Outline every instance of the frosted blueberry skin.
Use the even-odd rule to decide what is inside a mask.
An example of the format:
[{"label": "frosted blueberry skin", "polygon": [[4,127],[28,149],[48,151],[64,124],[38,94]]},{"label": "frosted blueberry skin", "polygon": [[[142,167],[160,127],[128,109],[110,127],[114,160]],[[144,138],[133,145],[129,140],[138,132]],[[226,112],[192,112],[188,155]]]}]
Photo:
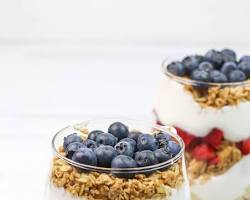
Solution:
[{"label": "frosted blueberry skin", "polygon": [[132,157],[134,156],[134,149],[132,145],[130,145],[132,144],[126,141],[121,141],[117,143],[114,148],[115,148],[115,149],[118,153],[118,155],[124,155]]},{"label": "frosted blueberry skin", "polygon": [[106,145],[115,146],[116,142],[117,144],[118,139],[111,134],[109,133],[101,133],[97,136],[96,141],[96,142],[98,146],[102,145]]},{"label": "frosted blueberry skin", "polygon": [[66,156],[67,158],[72,159],[73,154],[79,149],[82,148],[86,147],[83,143],[77,142],[72,142],[74,143],[70,143],[69,146],[68,144],[65,150]]},{"label": "frosted blueberry skin", "polygon": [[169,141],[165,147],[163,147],[167,150],[166,151],[171,153],[173,158],[175,156],[181,151],[181,147],[177,142],[173,141]]},{"label": "frosted blueberry skin", "polygon": [[75,133],[71,134],[66,137],[64,137],[64,139],[63,146],[65,150],[69,144],[74,142],[78,142],[82,143],[83,141],[83,139],[81,137],[76,134],[78,133]]},{"label": "frosted blueberry skin", "polygon": [[167,148],[162,148],[155,150],[154,153],[155,156],[159,162],[160,163],[164,162],[172,158],[172,154],[167,150],[165,149]]},{"label": "frosted blueberry skin", "polygon": [[186,71],[186,74],[190,74],[195,70],[196,70],[201,62],[205,60],[204,59],[202,56],[196,55],[190,55],[192,56],[188,56],[183,59],[182,62],[185,67]]},{"label": "frosted blueberry skin", "polygon": [[248,62],[242,62],[238,65],[238,69],[239,69],[244,72],[248,79],[249,77],[250,79],[250,61]]},{"label": "frosted blueberry skin", "polygon": [[137,143],[138,138],[142,133],[138,131],[131,131],[130,133],[129,131],[128,138],[130,138],[136,141]]},{"label": "frosted blueberry skin", "polygon": [[220,67],[223,63],[224,62],[223,55],[222,53],[213,49],[209,50],[205,55],[205,57],[209,62],[214,63],[212,64],[216,67]]},{"label": "frosted blueberry skin", "polygon": [[141,134],[138,138],[137,145],[137,149],[138,151],[149,150],[153,151],[157,149],[159,148],[157,147],[159,147],[156,139],[155,139],[153,135],[149,134]]},{"label": "frosted blueberry skin", "polygon": [[83,144],[88,148],[92,149],[93,150],[97,148],[98,146],[96,142],[92,140],[88,139],[84,141],[83,140]]},{"label": "frosted blueberry skin", "polygon": [[210,75],[210,78],[211,82],[219,83],[223,83],[228,82],[228,79],[226,75],[220,71],[218,70],[214,70],[212,71],[211,71],[209,75]]},{"label": "frosted blueberry skin", "polygon": [[[89,139],[83,139],[75,133],[69,135],[64,137],[63,144],[67,147],[64,149],[65,153],[65,157],[79,164],[95,166],[102,168],[110,168],[112,174],[119,177],[128,178],[132,177],[136,174],[140,173],[148,175],[156,170],[153,168],[131,170],[131,173],[124,173],[124,170],[114,169],[117,168],[133,168],[151,166],[172,158],[173,152],[170,152],[169,144],[173,138],[167,131],[155,131],[152,133],[142,133],[138,131],[128,131],[128,135],[120,140],[110,133],[105,133],[100,130],[95,130],[90,132],[90,136],[86,137]],[[116,126],[114,130],[122,130],[118,126],[128,128],[127,126],[119,122],[115,122],[109,127]],[[87,167],[78,167],[81,165],[76,165],[76,168],[87,173],[89,169]]]},{"label": "frosted blueberry skin", "polygon": [[100,146],[94,150],[95,153],[97,158],[98,166],[103,167],[107,167],[107,168],[111,167],[111,163],[114,158],[118,155],[117,151],[111,146],[107,145],[102,145]]},{"label": "frosted blueberry skin", "polygon": [[250,62],[250,56],[249,55],[245,55],[241,57],[239,61],[239,63],[244,62]]},{"label": "frosted blueberry skin", "polygon": [[97,136],[101,133],[103,133],[103,131],[99,130],[94,130],[89,133],[87,138],[91,140],[96,141]]},{"label": "frosted blueberry skin", "polygon": [[237,64],[234,62],[227,62],[223,64],[220,71],[226,75],[226,76],[230,76],[228,75],[233,71],[237,69]]},{"label": "frosted blueberry skin", "polygon": [[72,159],[75,162],[88,165],[97,166],[97,158],[95,153],[90,149],[84,147],[79,149],[73,154]]},{"label": "frosted blueberry skin", "polygon": [[173,62],[168,65],[167,68],[169,72],[177,76],[184,76],[186,73],[186,69],[183,63],[176,61],[177,62]]},{"label": "frosted blueberry skin", "polygon": [[143,150],[145,151],[136,152],[135,156],[135,160],[138,166],[140,167],[144,167],[157,164],[159,162],[156,157],[153,151],[147,150]]},{"label": "frosted blueberry skin", "polygon": [[[113,159],[111,165],[112,168],[133,168],[137,167],[136,161],[132,158],[128,156],[124,155],[119,155]],[[133,178],[135,174],[129,173],[125,173],[113,172],[112,174],[117,177],[122,178]]]},{"label": "frosted blueberry skin", "polygon": [[203,61],[205,62],[200,63],[198,67],[198,70],[209,72],[210,72],[215,69],[214,68],[213,64],[207,61]]},{"label": "frosted blueberry skin", "polygon": [[127,126],[120,122],[116,122],[112,124],[111,124],[108,129],[108,133],[112,134],[113,135],[120,140],[124,138],[128,137],[129,131]]},{"label": "frosted blueberry skin", "polygon": [[137,151],[137,142],[134,140],[130,138],[125,138],[121,140],[120,141],[120,142],[125,141],[131,144],[133,148],[134,152]]},{"label": "frosted blueberry skin", "polygon": [[154,135],[154,136],[158,143],[159,147],[160,147],[165,144],[169,141],[171,140],[171,136],[167,133],[165,132],[161,132]]},{"label": "frosted blueberry skin", "polygon": [[238,82],[245,81],[247,78],[244,72],[243,72],[239,70],[236,70],[232,71],[229,75],[229,81],[232,82]]},{"label": "frosted blueberry skin", "polygon": [[208,72],[207,71],[199,70],[194,70],[191,75],[191,79],[198,81],[202,81],[206,82],[210,81],[210,77]]},{"label": "frosted blueberry skin", "polygon": [[237,56],[235,52],[236,51],[234,51],[231,49],[224,49],[221,51],[224,62],[236,62]]}]

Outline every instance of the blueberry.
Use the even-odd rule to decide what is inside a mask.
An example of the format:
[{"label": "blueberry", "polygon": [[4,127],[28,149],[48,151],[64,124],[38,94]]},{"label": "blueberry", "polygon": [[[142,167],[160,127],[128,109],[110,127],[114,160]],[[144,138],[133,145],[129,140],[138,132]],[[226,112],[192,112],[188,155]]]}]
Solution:
[{"label": "blueberry", "polygon": [[155,156],[160,163],[163,162],[164,162],[172,158],[172,154],[168,151],[167,152],[166,148],[162,148],[155,150],[154,153]]},{"label": "blueberry", "polygon": [[148,134],[142,134],[138,137],[137,146],[137,150],[140,151],[147,150],[151,150],[153,151],[157,149],[158,147],[157,141],[156,140],[152,135]]},{"label": "blueberry", "polygon": [[[137,166],[136,161],[132,158],[128,156],[124,155],[119,155],[113,159],[111,165],[112,168],[136,168]],[[132,177],[136,174],[129,173],[113,172],[113,175],[118,177],[121,178],[134,178]]]},{"label": "blueberry", "polygon": [[118,153],[120,155],[124,155],[128,156],[133,157],[134,153],[134,149],[132,145],[130,145],[132,144],[126,141],[121,141],[117,143],[114,148],[115,148],[115,149]]},{"label": "blueberry", "polygon": [[185,66],[180,62],[177,61],[175,62],[170,63],[167,67],[167,69],[170,73],[175,75],[178,76],[184,76],[186,71]]},{"label": "blueberry", "polygon": [[83,143],[77,142],[72,142],[74,143],[70,143],[69,146],[68,144],[65,150],[66,156],[67,158],[71,159],[73,155],[78,149],[86,147]]},{"label": "blueberry", "polygon": [[95,152],[98,162],[98,166],[101,167],[105,167],[109,168],[111,165],[112,160],[117,156],[117,151],[111,146],[105,145],[103,145],[101,146],[97,148],[96,148],[94,152]]},{"label": "blueberry", "polygon": [[208,82],[210,81],[210,77],[208,72],[203,70],[194,70],[191,75],[191,79],[198,81]]},{"label": "blueberry", "polygon": [[209,63],[211,62],[203,61],[205,62],[200,63],[198,69],[199,70],[205,71],[208,72],[212,71],[214,68],[213,64]]},{"label": "blueberry", "polygon": [[236,57],[237,57],[235,52],[233,50],[229,49],[224,49],[221,51],[224,62],[235,62],[236,61]]},{"label": "blueberry", "polygon": [[232,71],[229,75],[229,81],[232,82],[236,82],[245,81],[247,78],[245,74],[245,73],[240,70],[236,70]]},{"label": "blueberry", "polygon": [[246,56],[242,56],[239,61],[240,63],[243,62],[250,62],[250,56],[248,55],[244,55]]},{"label": "blueberry", "polygon": [[97,143],[95,141],[88,139],[83,142],[83,143],[86,147],[92,149],[93,151],[96,147],[97,149]]},{"label": "blueberry", "polygon": [[97,165],[97,159],[96,155],[92,150],[85,147],[86,148],[82,148],[78,149],[74,154],[73,153],[72,160],[79,163],[84,164],[95,166]]},{"label": "blueberry", "polygon": [[165,147],[163,148],[166,148],[166,151],[171,153],[173,157],[179,153],[181,149],[180,145],[174,141],[169,141]]},{"label": "blueberry", "polygon": [[120,141],[120,142],[125,141],[131,144],[133,148],[134,151],[138,150],[137,149],[137,145],[136,141],[130,138],[125,138],[121,140]]},{"label": "blueberry", "polygon": [[133,168],[137,167],[137,165],[134,159],[128,156],[124,155],[119,155],[113,159],[111,165],[112,168]]},{"label": "blueberry", "polygon": [[101,133],[97,135],[96,141],[97,145],[106,145],[115,146],[115,145],[117,142],[117,138],[111,134],[109,133]]},{"label": "blueberry", "polygon": [[137,143],[138,138],[142,133],[138,131],[132,131],[130,132],[129,133],[128,138],[130,138],[136,141]]},{"label": "blueberry", "polygon": [[205,55],[205,58],[209,61],[213,63],[215,66],[215,67],[219,68],[223,63],[224,60],[223,57],[222,53],[218,51],[211,49],[213,50],[209,50]]},{"label": "blueberry", "polygon": [[244,72],[248,79],[249,77],[250,79],[250,61],[248,62],[241,62],[238,66],[239,69]]},{"label": "blueberry", "polygon": [[158,162],[158,161],[153,151],[147,150],[143,150],[145,151],[136,152],[135,156],[135,160],[136,162],[139,167],[143,167],[157,164]]},{"label": "blueberry", "polygon": [[218,70],[214,70],[210,72],[210,79],[212,82],[219,83],[224,83],[228,81],[227,76],[225,74]]},{"label": "blueberry", "polygon": [[155,135],[155,139],[156,139],[160,147],[161,146],[165,144],[170,140],[171,140],[171,136],[167,133],[165,132],[161,132]]},{"label": "blueberry", "polygon": [[196,69],[197,69],[200,63],[201,61],[202,63],[202,58],[199,56],[195,55],[193,56],[188,56],[183,59],[182,62],[183,63],[185,67],[187,72],[190,74]]},{"label": "blueberry", "polygon": [[129,131],[127,126],[120,122],[116,122],[112,124],[111,124],[108,129],[108,132],[112,134],[113,135],[119,139],[117,140],[120,140],[124,138],[128,137]]},{"label": "blueberry", "polygon": [[76,134],[78,133],[75,133],[71,134],[66,137],[64,137],[64,141],[63,146],[65,150],[69,144],[75,142],[80,142],[81,143],[83,141],[81,137]]},{"label": "blueberry", "polygon": [[95,130],[91,131],[88,135],[88,139],[95,141],[96,141],[97,134],[98,136],[99,134],[104,132],[103,131],[99,130]]},{"label": "blueberry", "polygon": [[221,72],[225,74],[226,76],[230,76],[228,75],[233,71],[237,69],[237,66],[235,62],[228,62],[224,63],[221,69]]}]

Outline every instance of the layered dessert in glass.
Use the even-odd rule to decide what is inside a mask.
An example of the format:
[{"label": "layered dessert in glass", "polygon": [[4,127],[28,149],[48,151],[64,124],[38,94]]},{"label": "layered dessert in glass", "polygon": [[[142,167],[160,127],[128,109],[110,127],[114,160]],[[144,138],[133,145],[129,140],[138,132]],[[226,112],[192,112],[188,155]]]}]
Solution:
[{"label": "layered dessert in glass", "polygon": [[230,200],[243,200],[250,199],[250,122],[249,118],[250,112],[250,56],[243,56],[238,60],[236,54],[232,49],[225,49],[221,51],[213,50],[208,51],[205,55],[196,55],[188,56],[174,60],[167,59],[163,63],[163,70],[165,77],[160,84],[154,111],[160,125],[169,124],[176,127],[178,133],[184,141],[186,146],[186,155],[188,176],[191,183],[191,190],[195,199],[204,200],[219,200],[223,199]]},{"label": "layered dessert in glass", "polygon": [[153,123],[138,120],[126,119],[108,119],[96,119],[83,122],[63,129],[54,136],[52,142],[53,154],[53,158],[51,162],[51,170],[45,197],[46,200],[58,199],[63,200],[81,199],[92,200],[148,200],[146,199],[169,200],[190,199],[190,194],[184,155],[184,142],[177,134],[175,129],[167,126],[154,126]]}]

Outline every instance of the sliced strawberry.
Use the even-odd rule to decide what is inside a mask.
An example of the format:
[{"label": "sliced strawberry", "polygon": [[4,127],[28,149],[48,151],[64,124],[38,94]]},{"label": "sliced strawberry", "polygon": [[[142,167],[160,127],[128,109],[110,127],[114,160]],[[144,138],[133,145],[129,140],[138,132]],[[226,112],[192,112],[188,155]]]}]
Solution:
[{"label": "sliced strawberry", "polygon": [[193,135],[188,133],[182,129],[178,127],[175,127],[179,136],[182,138],[185,144],[186,148],[187,148],[196,137]]},{"label": "sliced strawberry", "polygon": [[219,145],[220,146],[223,139],[223,131],[219,130],[221,129],[214,128],[208,135],[204,137],[204,142],[205,142],[212,146],[213,148],[218,149]]},{"label": "sliced strawberry", "polygon": [[243,155],[249,154],[250,152],[250,138],[248,139],[244,141],[243,141],[241,149]]},{"label": "sliced strawberry", "polygon": [[212,148],[207,145],[208,144],[202,143],[204,144],[201,144],[195,147],[192,152],[192,156],[197,159],[200,160],[207,161],[212,159],[216,156]]},{"label": "sliced strawberry", "polygon": [[210,160],[209,160],[208,164],[211,165],[215,165],[219,163],[220,161],[220,160],[219,156],[215,156],[215,157]]}]

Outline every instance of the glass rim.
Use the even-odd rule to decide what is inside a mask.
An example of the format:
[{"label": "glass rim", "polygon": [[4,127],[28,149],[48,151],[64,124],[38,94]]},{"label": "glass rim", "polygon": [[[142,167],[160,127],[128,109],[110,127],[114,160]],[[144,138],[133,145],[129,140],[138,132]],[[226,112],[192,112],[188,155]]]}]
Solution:
[{"label": "glass rim", "polygon": [[[82,169],[98,172],[98,171],[102,172],[111,173],[140,173],[158,170],[172,165],[182,158],[182,157],[184,153],[185,146],[184,142],[178,134],[173,131],[167,130],[164,128],[171,128],[176,131],[175,127],[168,126],[152,125],[151,127],[157,130],[167,132],[180,144],[181,148],[180,152],[172,158],[164,162],[149,166],[144,167],[128,168],[108,168],[89,165],[79,163],[75,162],[68,158],[62,155],[57,149],[55,143],[56,138],[64,131],[69,128],[76,126],[74,125],[70,125],[60,130],[53,136],[51,144],[53,150],[57,157],[63,160],[69,164]],[[90,120],[86,120],[80,123],[87,123],[96,120],[103,120],[112,119],[110,118],[97,118]],[[123,120],[134,120],[136,119],[131,119],[127,118]],[[138,120],[143,122],[145,121],[143,120]],[[117,118],[121,121],[122,119]]]},{"label": "glass rim", "polygon": [[171,73],[167,70],[167,66],[169,63],[169,59],[167,58],[163,60],[161,65],[162,67],[162,71],[164,74],[165,75],[171,79],[179,83],[186,85],[190,85],[194,86],[205,85],[215,87],[226,87],[245,86],[250,86],[250,81],[249,79],[244,81],[239,82],[235,82],[217,83],[211,82],[199,81],[193,80],[183,77],[177,76]]}]

